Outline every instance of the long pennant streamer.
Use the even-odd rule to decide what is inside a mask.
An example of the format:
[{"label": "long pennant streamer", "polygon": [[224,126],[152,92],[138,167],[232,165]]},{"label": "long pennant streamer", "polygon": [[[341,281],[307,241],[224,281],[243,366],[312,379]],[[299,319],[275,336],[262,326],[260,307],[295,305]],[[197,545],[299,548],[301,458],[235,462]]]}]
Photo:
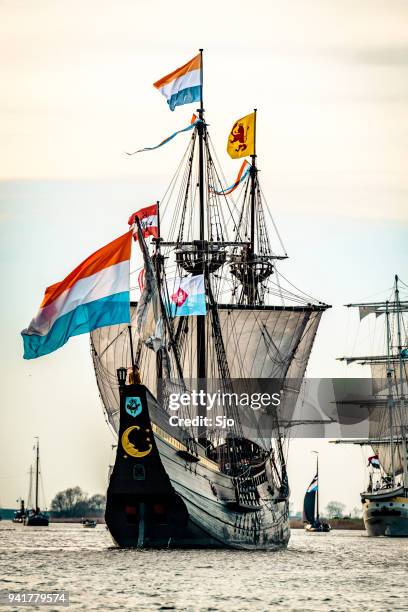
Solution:
[{"label": "long pennant streamer", "polygon": [[157,145],[153,147],[146,147],[144,148],[131,153],[126,152],[127,155],[131,156],[136,154],[137,153],[141,152],[154,150],[166,144],[179,134],[190,130],[194,128],[194,127],[203,120],[199,119],[196,119],[195,121],[185,128],[178,131],[177,131],[170,136],[165,139]]},{"label": "long pennant streamer", "polygon": [[212,190],[217,195],[227,195],[233,192],[239,185],[239,184],[243,182],[249,173],[251,166],[247,160],[244,160],[238,173],[237,178],[234,184],[222,190],[218,191]]}]

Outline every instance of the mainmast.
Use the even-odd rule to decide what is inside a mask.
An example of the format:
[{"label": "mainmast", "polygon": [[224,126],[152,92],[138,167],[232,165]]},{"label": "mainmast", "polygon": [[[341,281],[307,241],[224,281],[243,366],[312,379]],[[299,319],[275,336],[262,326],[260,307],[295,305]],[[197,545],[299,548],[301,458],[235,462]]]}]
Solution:
[{"label": "mainmast", "polygon": [[394,446],[393,423],[393,416],[394,404],[392,388],[392,376],[393,370],[391,362],[391,343],[390,330],[389,313],[388,302],[386,302],[386,308],[385,312],[386,316],[386,329],[387,351],[387,374],[388,396],[387,402],[389,417],[390,439],[391,467],[391,472],[392,484],[394,487],[395,481],[395,467]]},{"label": "mainmast", "polygon": [[[202,272],[204,275],[204,288],[209,281],[204,255],[205,235],[205,191],[204,162],[204,144],[206,127],[204,120],[203,89],[203,49],[199,49],[201,57],[200,68],[201,93],[200,106],[198,110],[200,122],[198,126],[199,168],[199,208],[200,212],[199,221],[199,231],[200,249],[202,253]],[[204,314],[197,316],[197,377],[202,383],[206,378],[206,318]],[[201,425],[198,429],[198,438],[202,439],[206,437],[206,428]],[[199,409],[199,416],[205,416],[205,408]]]},{"label": "mainmast", "polygon": [[[397,311],[396,315],[397,319],[398,355],[400,382],[400,397],[401,417],[404,418],[405,414],[405,400],[403,380],[402,338],[401,333],[401,311],[398,282],[399,280],[398,275],[395,275],[395,301],[397,305]],[[404,488],[408,489],[408,476],[407,455],[406,432],[406,424],[402,422],[401,423],[402,453],[403,484]]]}]

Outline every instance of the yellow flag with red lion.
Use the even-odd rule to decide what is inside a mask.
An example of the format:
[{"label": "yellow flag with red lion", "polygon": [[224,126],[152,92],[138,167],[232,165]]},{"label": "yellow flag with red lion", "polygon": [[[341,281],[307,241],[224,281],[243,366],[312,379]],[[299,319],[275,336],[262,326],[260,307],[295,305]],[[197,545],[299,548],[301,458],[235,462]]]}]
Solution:
[{"label": "yellow flag with red lion", "polygon": [[231,158],[235,159],[241,157],[250,156],[255,154],[255,112],[254,112],[236,121],[233,126],[228,138],[227,151]]}]

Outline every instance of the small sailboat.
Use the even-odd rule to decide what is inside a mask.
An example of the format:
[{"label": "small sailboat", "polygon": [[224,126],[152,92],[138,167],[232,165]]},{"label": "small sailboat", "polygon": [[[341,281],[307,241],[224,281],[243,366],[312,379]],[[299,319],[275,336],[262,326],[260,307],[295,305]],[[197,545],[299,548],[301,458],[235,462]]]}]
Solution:
[{"label": "small sailboat", "polygon": [[[24,518],[24,526],[49,526],[49,519],[48,515],[40,510],[39,505],[39,482],[40,468],[39,445],[39,440],[40,439],[36,438],[36,458],[35,481],[35,500],[34,507],[31,509],[26,511]],[[31,490],[32,474],[32,469],[30,472],[30,488]]]},{"label": "small sailboat", "polygon": [[305,531],[313,533],[316,532],[329,532],[331,528],[330,524],[324,521],[321,521],[319,513],[319,475],[318,454],[317,453],[316,464],[316,474],[309,486],[304,497],[303,518]]}]

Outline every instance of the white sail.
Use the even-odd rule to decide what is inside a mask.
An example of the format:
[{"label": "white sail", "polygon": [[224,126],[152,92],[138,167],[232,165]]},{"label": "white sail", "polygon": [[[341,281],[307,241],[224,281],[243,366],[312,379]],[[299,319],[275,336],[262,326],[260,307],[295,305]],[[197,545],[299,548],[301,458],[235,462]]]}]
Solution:
[{"label": "white sail", "polygon": [[[291,393],[299,391],[293,385],[302,379],[306,368],[321,315],[321,311],[312,307],[298,308],[250,308],[221,305],[218,310],[223,340],[231,378],[265,378],[284,379],[290,377],[293,391],[287,393],[287,403]],[[109,422],[116,431],[118,426],[119,401],[117,370],[120,366],[132,369],[129,332],[127,324],[97,329],[91,333],[91,349],[98,387]],[[131,309],[131,330],[135,356],[138,360],[142,383],[146,385],[153,395],[157,395],[156,366],[156,354],[139,341],[135,320],[136,305],[132,304]],[[182,332],[185,337],[182,344],[181,361],[184,377],[187,382],[196,378],[196,317],[188,317],[186,330]],[[207,314],[207,335],[208,341],[207,364],[207,378],[210,384],[212,379],[221,379],[211,335],[211,319]]]}]

